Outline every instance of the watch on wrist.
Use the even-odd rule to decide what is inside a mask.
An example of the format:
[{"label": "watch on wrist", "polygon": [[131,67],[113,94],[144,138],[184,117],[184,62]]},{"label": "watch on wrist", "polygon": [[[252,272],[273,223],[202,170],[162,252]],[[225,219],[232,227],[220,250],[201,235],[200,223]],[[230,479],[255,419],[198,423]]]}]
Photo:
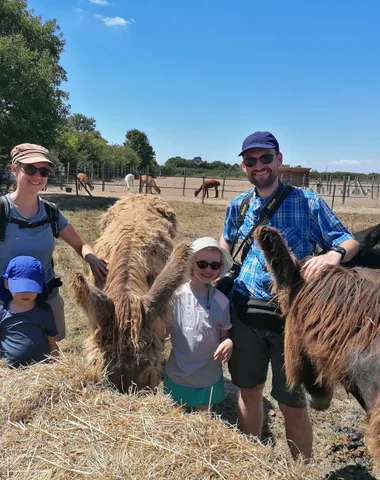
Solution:
[{"label": "watch on wrist", "polygon": [[329,249],[332,251],[334,251],[341,254],[341,262],[342,262],[346,254],[346,249],[338,245],[334,245]]}]

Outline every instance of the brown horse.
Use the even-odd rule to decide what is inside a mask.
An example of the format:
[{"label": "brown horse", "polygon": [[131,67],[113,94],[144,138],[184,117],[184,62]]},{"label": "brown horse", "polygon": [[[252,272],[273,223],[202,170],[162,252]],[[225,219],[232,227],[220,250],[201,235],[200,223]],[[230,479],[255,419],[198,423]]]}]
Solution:
[{"label": "brown horse", "polygon": [[279,232],[271,227],[263,226],[255,230],[254,239],[263,251],[268,268],[274,279],[273,289],[285,318],[285,368],[289,386],[293,387],[303,383],[313,398],[315,408],[327,408],[331,399],[333,390],[338,384],[342,384],[346,390],[354,396],[369,416],[370,451],[380,461],[380,271],[357,267],[350,269],[339,266],[328,266],[317,276],[307,281],[302,277],[302,265],[290,252]]},{"label": "brown horse", "polygon": [[88,177],[85,173],[79,173],[77,174],[77,178],[79,181],[79,190],[81,190],[83,185],[90,188],[91,191],[94,190],[94,187],[90,181]]},{"label": "brown horse", "polygon": [[204,199],[205,195],[209,198],[209,195],[208,190],[211,188],[215,188],[215,198],[218,198],[219,195],[218,188],[220,186],[220,182],[218,180],[212,179],[205,179],[201,186],[197,189],[194,192],[194,196],[197,197],[200,192],[203,191],[202,196]]},{"label": "brown horse", "polygon": [[140,193],[145,193],[143,188],[145,185],[146,189],[146,193],[148,193],[153,194],[152,189],[153,189],[159,194],[161,193],[161,189],[157,186],[153,177],[145,175],[141,175],[140,178]]}]

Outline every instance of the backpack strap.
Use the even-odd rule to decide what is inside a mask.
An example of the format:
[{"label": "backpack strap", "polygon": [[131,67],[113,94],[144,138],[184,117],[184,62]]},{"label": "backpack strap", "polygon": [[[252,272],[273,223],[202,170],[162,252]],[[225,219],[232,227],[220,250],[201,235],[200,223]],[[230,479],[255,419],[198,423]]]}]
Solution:
[{"label": "backpack strap", "polygon": [[10,209],[8,200],[5,195],[4,195],[0,197],[0,241],[4,241],[5,239],[5,233],[6,227],[9,222],[9,213]]},{"label": "backpack strap", "polygon": [[45,207],[47,213],[48,219],[52,229],[53,235],[55,238],[59,238],[59,229],[58,222],[59,214],[59,210],[56,204],[43,199],[41,199]]},{"label": "backpack strap", "polygon": [[0,241],[5,241],[5,231],[8,223],[13,223],[18,224],[20,229],[27,228],[33,228],[50,223],[52,230],[53,235],[55,238],[59,238],[59,225],[58,227],[59,210],[56,204],[47,201],[43,199],[41,199],[44,205],[47,214],[47,218],[38,222],[29,222],[25,220],[17,218],[10,218],[10,209],[9,202],[6,196],[0,196]]}]

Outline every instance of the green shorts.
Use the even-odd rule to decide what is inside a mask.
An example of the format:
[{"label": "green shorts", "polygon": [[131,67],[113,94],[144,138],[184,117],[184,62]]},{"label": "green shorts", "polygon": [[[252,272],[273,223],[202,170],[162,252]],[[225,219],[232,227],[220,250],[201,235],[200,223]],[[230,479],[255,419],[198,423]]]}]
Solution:
[{"label": "green shorts", "polygon": [[180,385],[174,382],[165,373],[164,386],[164,393],[169,394],[175,402],[181,405],[185,405],[189,407],[193,407],[213,405],[220,403],[224,398],[224,379],[222,375],[214,385],[207,387],[189,387]]},{"label": "green shorts", "polygon": [[241,322],[238,318],[235,311],[232,309],[232,323],[233,327],[230,331],[231,338],[233,342],[233,352],[229,364],[229,369],[233,384],[240,388],[253,388],[266,382],[269,363],[271,363],[272,371],[272,389],[271,394],[274,399],[287,406],[295,408],[303,408],[307,406],[305,395],[302,387],[291,390],[287,389],[284,361],[284,347],[283,336],[278,334],[267,335],[264,330],[255,330]]}]

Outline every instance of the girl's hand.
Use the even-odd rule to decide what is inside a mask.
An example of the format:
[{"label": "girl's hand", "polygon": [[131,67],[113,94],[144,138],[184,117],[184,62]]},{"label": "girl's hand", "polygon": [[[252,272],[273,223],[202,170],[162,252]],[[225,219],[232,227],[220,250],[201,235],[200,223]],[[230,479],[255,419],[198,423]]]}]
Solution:
[{"label": "girl's hand", "polygon": [[100,282],[104,282],[107,276],[108,272],[108,261],[104,259],[100,258],[93,254],[89,253],[85,257],[86,262],[88,263],[94,276],[96,280]]},{"label": "girl's hand", "polygon": [[228,338],[223,341],[220,344],[214,353],[214,357],[213,355],[214,360],[225,363],[229,360],[232,354],[233,344],[232,339]]}]

